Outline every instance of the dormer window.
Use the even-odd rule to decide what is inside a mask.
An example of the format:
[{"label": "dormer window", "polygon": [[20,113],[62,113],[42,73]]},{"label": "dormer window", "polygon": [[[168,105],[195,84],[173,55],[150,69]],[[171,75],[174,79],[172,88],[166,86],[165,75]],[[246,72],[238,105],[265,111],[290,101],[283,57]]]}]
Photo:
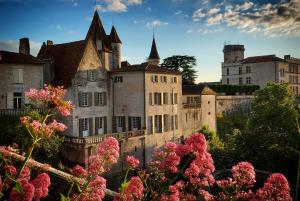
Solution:
[{"label": "dormer window", "polygon": [[95,81],[96,79],[95,71],[90,70],[89,72],[88,70],[88,80],[91,81]]}]

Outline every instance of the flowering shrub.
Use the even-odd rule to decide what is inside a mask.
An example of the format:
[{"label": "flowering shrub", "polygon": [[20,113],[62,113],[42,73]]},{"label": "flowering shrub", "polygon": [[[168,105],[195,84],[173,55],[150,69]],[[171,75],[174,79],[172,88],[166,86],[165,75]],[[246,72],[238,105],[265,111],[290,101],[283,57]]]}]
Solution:
[{"label": "flowering shrub", "polygon": [[[171,142],[166,143],[161,149],[154,152],[153,159],[149,164],[149,170],[144,170],[139,167],[139,160],[133,156],[127,156],[125,160],[128,166],[123,183],[121,185],[119,194],[114,197],[114,201],[138,201],[147,200],[178,201],[195,201],[199,200],[212,201],[291,201],[290,190],[288,182],[282,174],[272,174],[266,181],[263,186],[255,192],[253,188],[256,181],[255,169],[251,163],[241,162],[231,168],[232,176],[226,179],[216,180],[213,175],[215,168],[213,160],[207,149],[207,143],[203,134],[193,134],[185,140],[184,144],[178,144]],[[10,159],[11,153],[18,154],[16,147],[0,147],[0,156],[3,162],[0,163],[0,200],[17,201],[23,201],[40,200],[48,196],[50,181],[48,173],[33,174],[29,166],[35,165],[31,157],[33,149],[40,143],[41,139],[48,138],[58,132],[62,132],[68,127],[51,118],[56,113],[66,116],[70,114],[73,107],[71,103],[62,99],[66,91],[61,87],[46,86],[40,90],[31,89],[26,95],[30,100],[45,107],[47,111],[43,118],[39,119],[33,116],[25,116],[20,118],[21,124],[25,126],[32,139],[32,145],[25,154],[20,167],[16,166]],[[105,195],[106,181],[102,174],[110,171],[112,165],[117,163],[119,156],[119,143],[114,137],[108,137],[96,146],[95,153],[89,156],[85,163],[85,167],[78,165],[74,166],[72,170],[73,175],[70,189],[66,195],[61,194],[61,201],[102,201]],[[47,171],[49,166],[39,166],[42,171]]]}]

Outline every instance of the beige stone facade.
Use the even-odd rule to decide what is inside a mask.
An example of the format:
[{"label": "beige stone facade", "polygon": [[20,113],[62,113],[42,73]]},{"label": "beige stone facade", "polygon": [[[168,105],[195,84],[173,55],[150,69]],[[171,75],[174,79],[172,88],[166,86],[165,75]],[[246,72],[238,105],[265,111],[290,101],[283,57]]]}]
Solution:
[{"label": "beige stone facade", "polygon": [[246,85],[250,84],[254,85],[258,85],[263,88],[269,82],[283,82],[288,83],[293,87],[294,93],[298,95],[300,92],[300,82],[299,78],[300,70],[300,59],[294,58],[286,54],[283,59],[275,56],[276,55],[269,55],[259,56],[244,58],[244,47],[240,45],[224,45],[224,62],[222,62],[222,84],[239,85]]}]

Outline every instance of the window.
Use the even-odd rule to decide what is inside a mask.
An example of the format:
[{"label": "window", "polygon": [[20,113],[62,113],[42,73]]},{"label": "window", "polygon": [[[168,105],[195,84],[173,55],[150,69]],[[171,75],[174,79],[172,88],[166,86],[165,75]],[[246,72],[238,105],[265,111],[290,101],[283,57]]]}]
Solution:
[{"label": "window", "polygon": [[229,78],[227,78],[227,84],[231,84],[229,82]]},{"label": "window", "polygon": [[102,106],[106,105],[106,92],[102,92],[100,93],[96,92],[94,93],[95,103],[94,102],[95,106]]},{"label": "window", "polygon": [[153,133],[153,120],[152,116],[148,116],[148,133],[151,134]]},{"label": "window", "polygon": [[280,76],[283,77],[284,77],[284,69],[280,69]]},{"label": "window", "polygon": [[103,134],[107,132],[106,129],[107,120],[106,117],[96,117],[95,120],[95,133],[96,135],[101,134]]},{"label": "window", "polygon": [[239,74],[242,74],[242,67],[239,67]]},{"label": "window", "polygon": [[22,105],[22,93],[13,93],[13,99],[14,109],[20,109]]},{"label": "window", "polygon": [[251,73],[251,66],[246,66],[246,73]]},{"label": "window", "polygon": [[160,79],[161,77],[161,82],[164,83],[168,82],[167,81],[167,76],[161,76]]},{"label": "window", "polygon": [[91,106],[92,97],[92,93],[84,92],[80,92],[79,95],[79,106],[82,107],[86,107]]},{"label": "window", "polygon": [[227,68],[227,75],[229,75],[229,68]]},{"label": "window", "polygon": [[157,133],[161,133],[162,131],[162,115],[155,115],[155,132]]},{"label": "window", "polygon": [[174,104],[177,104],[178,102],[177,97],[177,93],[174,93]]},{"label": "window", "polygon": [[23,69],[13,69],[13,83],[23,83]]},{"label": "window", "polygon": [[116,125],[116,131],[119,132],[124,132],[125,130],[125,117],[123,116],[117,116],[115,117]]},{"label": "window", "polygon": [[162,117],[164,117],[164,132],[167,132],[169,128],[169,124],[168,119],[169,121],[169,115],[166,114]]},{"label": "window", "polygon": [[172,77],[172,81],[173,83],[177,83],[177,77]]},{"label": "window", "polygon": [[149,93],[149,105],[153,105],[152,99],[153,101],[152,97],[152,93]]},{"label": "window", "polygon": [[239,84],[242,85],[243,83],[243,81],[241,77],[239,79]]},{"label": "window", "polygon": [[289,83],[292,83],[292,77],[293,76],[289,75]]},{"label": "window", "polygon": [[246,84],[251,84],[251,77],[246,77]]},{"label": "window", "polygon": [[136,130],[141,129],[141,118],[139,117],[128,117],[128,126],[129,130]]},{"label": "window", "polygon": [[176,131],[178,128],[178,115],[176,115],[174,116],[175,126]]},{"label": "window", "polygon": [[96,79],[95,71],[91,70],[89,70],[88,73],[88,80],[91,81],[95,81]]},{"label": "window", "polygon": [[156,75],[152,75],[151,79],[152,81],[153,82],[158,82],[158,76]]},{"label": "window", "polygon": [[83,119],[79,119],[79,133],[80,137],[86,137],[90,135],[91,135],[90,127],[92,126],[92,118],[81,118]]},{"label": "window", "polygon": [[168,93],[163,93],[163,104],[168,104]]},{"label": "window", "polygon": [[161,105],[162,104],[161,99],[161,93],[154,93],[154,101],[155,105]]},{"label": "window", "polygon": [[114,82],[117,83],[122,83],[123,81],[123,76],[115,76],[114,78]]}]

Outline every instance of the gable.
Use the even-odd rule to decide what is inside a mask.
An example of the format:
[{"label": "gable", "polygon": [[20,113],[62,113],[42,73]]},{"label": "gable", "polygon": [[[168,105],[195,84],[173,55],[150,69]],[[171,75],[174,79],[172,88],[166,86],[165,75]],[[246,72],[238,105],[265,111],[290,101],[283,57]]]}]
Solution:
[{"label": "gable", "polygon": [[91,40],[88,40],[82,57],[78,67],[78,71],[83,70],[91,70],[96,69],[104,67],[103,66],[100,59],[95,47],[92,42]]}]

